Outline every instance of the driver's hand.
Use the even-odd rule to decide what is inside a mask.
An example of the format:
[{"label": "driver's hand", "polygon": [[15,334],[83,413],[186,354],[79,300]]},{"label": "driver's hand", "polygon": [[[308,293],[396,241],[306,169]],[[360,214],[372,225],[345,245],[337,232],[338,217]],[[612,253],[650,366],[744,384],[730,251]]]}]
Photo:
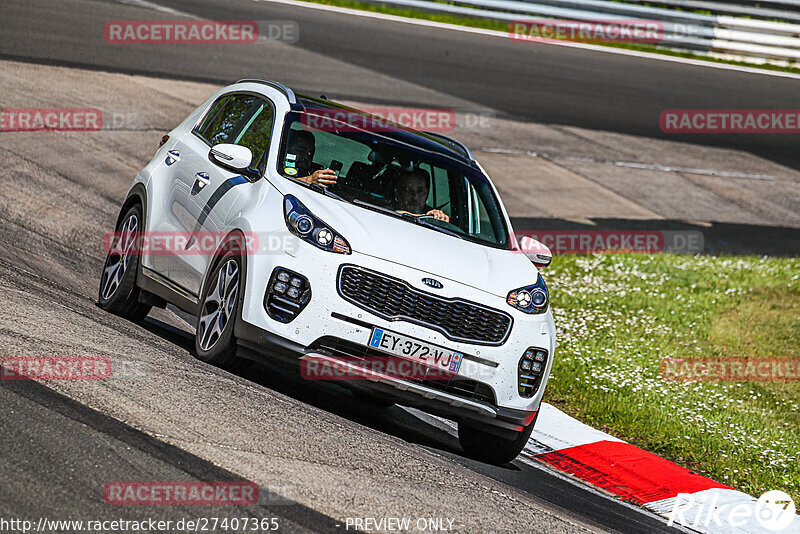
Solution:
[{"label": "driver's hand", "polygon": [[335,184],[337,179],[337,175],[333,170],[326,168],[327,169],[318,170],[314,172],[311,176],[310,183],[314,184],[318,184],[325,187]]},{"label": "driver's hand", "polygon": [[436,220],[440,220],[444,222],[448,222],[449,224],[449,216],[447,215],[443,212],[440,210],[434,209],[427,212],[426,215],[430,215],[434,217]]}]

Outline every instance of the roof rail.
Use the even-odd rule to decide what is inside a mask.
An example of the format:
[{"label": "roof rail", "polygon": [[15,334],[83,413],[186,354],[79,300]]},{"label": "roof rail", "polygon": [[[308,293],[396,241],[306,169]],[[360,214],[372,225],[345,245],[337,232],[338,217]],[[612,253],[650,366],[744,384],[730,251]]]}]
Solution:
[{"label": "roof rail", "polygon": [[458,148],[472,161],[476,161],[474,155],[468,147],[462,143],[456,140],[441,134],[433,132],[423,132],[428,135],[444,140],[453,144]]},{"label": "roof rail", "polygon": [[261,79],[241,79],[235,83],[258,83],[266,85],[276,89],[282,92],[288,99],[290,104],[294,105],[298,104],[297,98],[293,90],[282,84],[277,82]]}]

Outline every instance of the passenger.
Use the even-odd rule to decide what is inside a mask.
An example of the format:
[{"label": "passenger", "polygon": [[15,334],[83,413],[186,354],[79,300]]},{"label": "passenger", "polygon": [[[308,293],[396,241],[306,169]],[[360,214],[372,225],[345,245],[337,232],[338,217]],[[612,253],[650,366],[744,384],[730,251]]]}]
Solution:
[{"label": "passenger", "polygon": [[449,216],[444,213],[440,210],[432,208],[426,204],[430,186],[430,179],[428,173],[422,169],[418,168],[410,172],[403,173],[398,179],[394,188],[394,199],[396,208],[406,208],[404,209],[397,209],[398,213],[409,213],[416,216],[428,215],[445,222],[449,222]]},{"label": "passenger", "polygon": [[325,187],[335,184],[337,179],[336,173],[332,170],[327,168],[323,169],[321,165],[314,163],[313,159],[315,152],[315,137],[311,132],[304,130],[290,130],[287,154],[294,154],[296,157],[295,164],[299,180],[303,181],[310,184],[318,184]]}]

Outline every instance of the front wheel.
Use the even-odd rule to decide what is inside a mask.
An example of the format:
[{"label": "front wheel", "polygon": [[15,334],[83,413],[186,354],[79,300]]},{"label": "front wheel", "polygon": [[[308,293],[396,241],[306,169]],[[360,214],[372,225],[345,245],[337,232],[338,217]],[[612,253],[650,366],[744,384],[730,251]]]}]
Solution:
[{"label": "front wheel", "polygon": [[242,285],[242,261],[239,255],[233,252],[229,252],[223,256],[205,284],[200,312],[198,313],[195,341],[196,356],[201,360],[214,365],[227,366],[233,363],[236,358],[236,345],[233,336],[233,331]]},{"label": "front wheel", "polygon": [[109,243],[109,249],[101,276],[98,297],[98,305],[103,309],[134,321],[139,321],[145,318],[151,309],[151,305],[139,302],[140,289],[135,285],[140,256],[136,244],[137,239],[142,230],[142,209],[138,204],[131,207],[126,213],[117,227]]},{"label": "front wheel", "polygon": [[504,438],[462,422],[458,423],[458,435],[462,448],[469,457],[477,460],[496,465],[502,465],[515,459],[526,445],[534,427],[535,420],[512,438]]}]

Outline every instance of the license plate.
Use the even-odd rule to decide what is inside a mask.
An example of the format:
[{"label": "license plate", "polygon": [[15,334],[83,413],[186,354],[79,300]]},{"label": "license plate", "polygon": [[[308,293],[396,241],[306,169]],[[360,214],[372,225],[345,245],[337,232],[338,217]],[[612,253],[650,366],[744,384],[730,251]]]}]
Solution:
[{"label": "license plate", "polygon": [[413,361],[419,362],[436,369],[449,371],[454,374],[458,372],[463,357],[461,353],[450,350],[393,332],[378,328],[374,328],[370,339],[369,346],[399,357]]}]

